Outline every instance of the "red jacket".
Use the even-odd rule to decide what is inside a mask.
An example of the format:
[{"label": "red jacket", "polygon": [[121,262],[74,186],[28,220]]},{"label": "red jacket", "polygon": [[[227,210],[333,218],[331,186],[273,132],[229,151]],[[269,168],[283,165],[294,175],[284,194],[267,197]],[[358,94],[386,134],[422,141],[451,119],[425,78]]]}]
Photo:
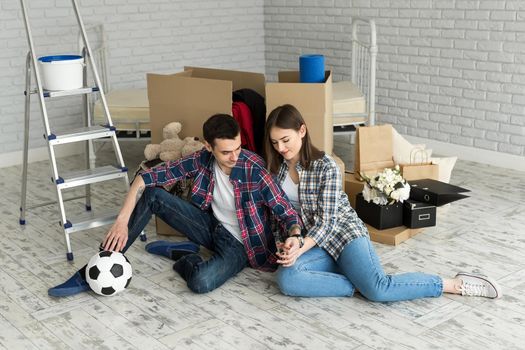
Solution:
[{"label": "red jacket", "polygon": [[232,114],[235,119],[238,123],[240,127],[241,139],[241,147],[247,149],[253,152],[257,152],[257,149],[255,143],[253,127],[253,121],[251,112],[249,108],[245,103],[241,102],[232,102]]}]

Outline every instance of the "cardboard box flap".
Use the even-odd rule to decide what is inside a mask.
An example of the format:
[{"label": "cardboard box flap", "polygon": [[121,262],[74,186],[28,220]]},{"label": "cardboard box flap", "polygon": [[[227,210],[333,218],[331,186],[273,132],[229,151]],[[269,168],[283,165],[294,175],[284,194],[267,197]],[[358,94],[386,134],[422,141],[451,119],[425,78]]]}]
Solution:
[{"label": "cardboard box flap", "polygon": [[233,84],[231,92],[241,89],[246,88],[252,89],[264,97],[265,95],[265,78],[263,74],[259,73],[239,71],[194,67],[184,67],[185,72],[191,72],[191,76],[197,78],[201,78],[231,81]]},{"label": "cardboard box flap", "polygon": [[360,178],[359,173],[364,173],[371,176],[385,168],[390,168],[394,166],[393,156],[392,129],[392,125],[387,124],[364,127],[358,127],[356,135],[354,169],[355,177]]},{"label": "cardboard box flap", "polygon": [[231,115],[232,93],[232,82],[230,81],[199,78],[171,75],[148,74],[147,78],[149,103],[150,107],[152,143],[159,143],[162,139],[162,129],[168,123],[174,121],[182,122],[182,130],[179,137],[183,138],[187,136],[197,136],[202,139],[202,123],[212,115],[218,113],[223,113]]},{"label": "cardboard box flap", "polygon": [[393,162],[392,126],[387,124],[385,125],[366,127],[362,127],[358,128],[359,140],[360,141],[359,156],[362,165],[375,164],[381,165],[384,164],[392,164]]}]

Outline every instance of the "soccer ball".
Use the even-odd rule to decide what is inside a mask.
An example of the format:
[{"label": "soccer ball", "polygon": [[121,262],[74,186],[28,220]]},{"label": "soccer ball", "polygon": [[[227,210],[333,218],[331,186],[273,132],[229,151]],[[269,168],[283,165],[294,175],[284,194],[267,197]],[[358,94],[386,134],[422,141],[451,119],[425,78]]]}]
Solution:
[{"label": "soccer ball", "polygon": [[132,274],[132,267],[127,258],[121,252],[101,251],[93,256],[89,261],[86,268],[86,279],[91,289],[97,294],[105,296],[111,296],[127,288],[131,280]]}]

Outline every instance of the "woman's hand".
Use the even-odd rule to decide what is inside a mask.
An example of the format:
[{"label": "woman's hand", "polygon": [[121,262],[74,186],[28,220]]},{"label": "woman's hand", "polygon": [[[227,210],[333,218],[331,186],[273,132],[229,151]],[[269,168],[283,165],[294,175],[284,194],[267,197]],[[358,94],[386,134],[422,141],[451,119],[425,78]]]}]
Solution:
[{"label": "woman's hand", "polygon": [[102,245],[104,250],[109,251],[116,251],[120,252],[125,246],[127,242],[128,238],[128,227],[127,222],[122,221],[117,219],[107,234],[104,240]]},{"label": "woman's hand", "polygon": [[284,243],[277,243],[278,252],[277,255],[280,259],[276,261],[285,267],[288,267],[293,265],[297,259],[302,253],[300,247],[299,240],[295,237],[288,237]]}]

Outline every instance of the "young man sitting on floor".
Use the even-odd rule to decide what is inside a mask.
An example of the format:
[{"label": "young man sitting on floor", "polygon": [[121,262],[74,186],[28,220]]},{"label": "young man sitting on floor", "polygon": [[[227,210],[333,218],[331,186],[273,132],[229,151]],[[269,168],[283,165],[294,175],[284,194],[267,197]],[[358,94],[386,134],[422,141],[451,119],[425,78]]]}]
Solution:
[{"label": "young man sitting on floor", "polygon": [[[196,293],[206,293],[220,286],[247,266],[264,270],[274,270],[277,262],[275,241],[271,230],[269,209],[286,227],[291,245],[297,245],[295,237],[300,234],[299,218],[283,192],[266,169],[263,160],[256,154],[241,148],[240,128],[235,119],[228,115],[218,114],[209,118],[203,125],[205,148],[195,153],[144,172],[133,181],[116,221],[107,234],[102,244],[104,250],[126,252],[145,227],[153,214],[189,238],[189,242],[156,241],[145,246],[149,253],[165,256],[176,261],[173,267],[186,281],[189,288]],[[64,283],[48,290],[48,294],[57,297],[68,296],[90,290],[85,278],[85,265]],[[155,186],[167,185],[186,178],[194,178],[190,203]],[[198,253],[200,244],[213,252],[210,259],[204,261]]]}]

